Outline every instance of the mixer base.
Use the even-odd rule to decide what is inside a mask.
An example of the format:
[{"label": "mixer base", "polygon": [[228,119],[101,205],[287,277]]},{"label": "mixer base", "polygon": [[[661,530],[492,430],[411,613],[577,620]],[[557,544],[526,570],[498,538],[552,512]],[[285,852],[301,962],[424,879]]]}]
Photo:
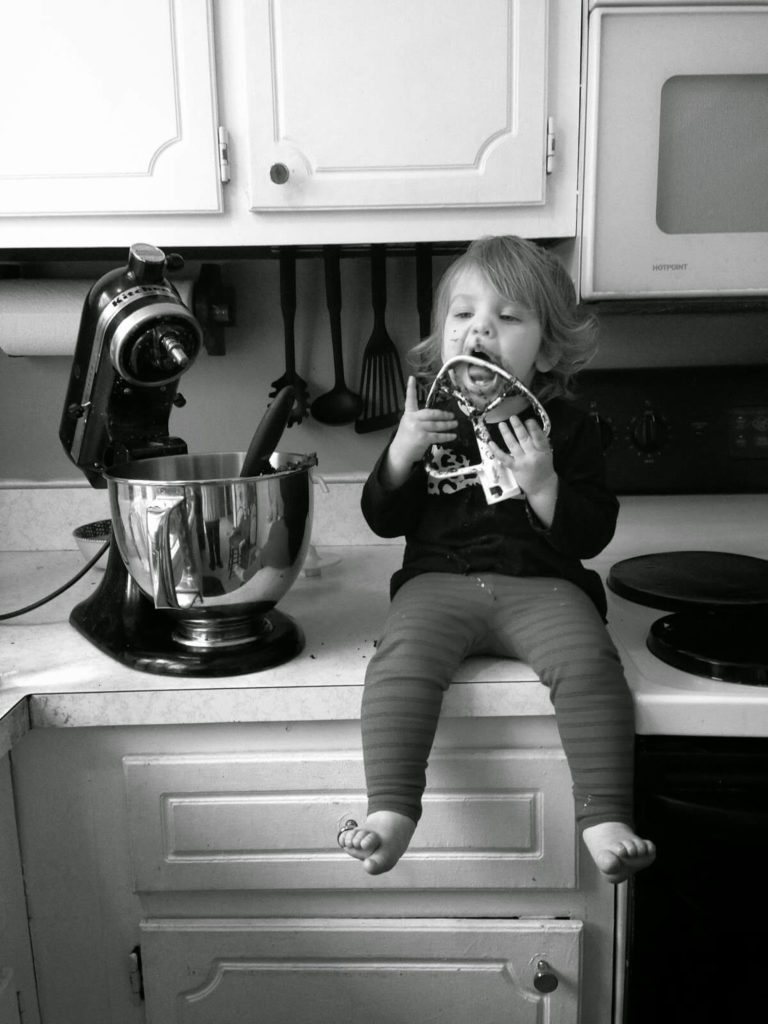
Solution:
[{"label": "mixer base", "polygon": [[178,642],[173,634],[179,629],[176,620],[154,609],[127,573],[113,543],[102,582],[92,595],[73,609],[69,622],[92,644],[115,660],[133,669],[159,675],[198,677],[221,677],[253,673],[283,664],[299,654],[304,646],[303,631],[292,618],[275,608],[262,614],[263,621],[255,639],[231,646],[196,648]]},{"label": "mixer base", "polygon": [[164,629],[144,630],[139,637],[113,630],[101,634],[77,615],[79,606],[70,615],[70,622],[84,637],[109,656],[128,667],[144,672],[161,675],[197,677],[220,677],[247,674],[278,666],[294,658],[304,647],[304,635],[297,623],[287,615],[277,610],[270,611],[264,616],[270,627],[266,636],[252,642],[219,650],[209,649],[197,650],[179,645],[172,637],[173,625],[167,622]]}]

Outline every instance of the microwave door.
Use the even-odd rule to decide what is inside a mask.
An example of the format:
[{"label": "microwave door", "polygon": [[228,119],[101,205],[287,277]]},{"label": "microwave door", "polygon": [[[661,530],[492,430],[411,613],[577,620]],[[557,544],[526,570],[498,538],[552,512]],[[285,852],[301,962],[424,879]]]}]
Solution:
[{"label": "microwave door", "polygon": [[581,293],[585,300],[646,297],[768,294],[768,5],[599,7],[590,14],[589,33],[582,226]]}]

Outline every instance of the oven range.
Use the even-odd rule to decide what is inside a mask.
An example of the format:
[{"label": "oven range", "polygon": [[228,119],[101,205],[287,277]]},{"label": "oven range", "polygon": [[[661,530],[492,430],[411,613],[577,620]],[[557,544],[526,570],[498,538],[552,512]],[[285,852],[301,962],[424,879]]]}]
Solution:
[{"label": "oven range", "polygon": [[768,849],[768,365],[639,371],[598,371],[583,375],[583,398],[602,425],[610,480],[622,504],[615,541],[592,564],[607,580],[609,627],[620,652],[635,701],[637,729],[637,826],[657,843],[658,861],[632,881],[623,1018],[629,1024],[665,1024],[691,1018],[701,1024],[762,1019],[764,998],[752,966],[768,959],[768,885],[762,868]]}]

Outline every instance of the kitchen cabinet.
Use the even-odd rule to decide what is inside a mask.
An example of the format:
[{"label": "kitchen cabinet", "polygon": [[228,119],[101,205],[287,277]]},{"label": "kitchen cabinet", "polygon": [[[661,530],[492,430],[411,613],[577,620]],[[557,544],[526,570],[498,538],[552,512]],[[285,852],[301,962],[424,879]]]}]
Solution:
[{"label": "kitchen cabinet", "polygon": [[[363,1004],[373,1024],[409,1019],[413,1005],[428,1005],[440,1020],[494,1024],[499,1021],[611,1024],[614,891],[577,852],[569,774],[552,718],[480,719],[462,717],[441,722],[432,759],[425,813],[411,849],[393,872],[373,878],[334,845],[339,815],[363,816],[365,797],[357,721],[292,721],[231,725],[31,729],[12,752],[41,1013],[55,1008],[58,1024],[166,1024],[170,1020],[216,1024],[226,1019],[331,1022]],[[135,964],[141,963],[143,1002]]]},{"label": "kitchen cabinet", "polygon": [[24,1024],[40,1024],[35,991],[34,972],[27,918],[27,912],[18,837],[9,755],[5,754],[0,759],[0,1024],[21,1024],[22,1012]]},{"label": "kitchen cabinet", "polygon": [[[6,142],[0,156],[0,214],[21,217],[130,214],[211,213],[222,209],[211,0],[133,0],[128,10],[120,0],[28,0],[4,20],[0,54],[0,90],[6,99],[0,108],[0,133]],[[44,224],[29,225],[30,240],[45,235]],[[72,231],[71,243],[82,244]]]},{"label": "kitchen cabinet", "polygon": [[20,9],[3,40],[0,79],[16,100],[0,112],[4,137],[16,140],[0,157],[0,214],[5,248],[122,247],[140,239],[165,247],[402,243],[467,240],[482,234],[508,232],[535,238],[573,237],[576,229],[582,5],[568,0],[435,0],[378,2],[374,0],[164,0],[137,0],[128,19],[117,0],[77,0],[64,8],[52,0],[36,0]]},{"label": "kitchen cabinet", "polygon": [[249,52],[248,71],[251,207],[256,210],[389,208],[530,205],[546,202],[547,106],[547,4],[537,0],[476,0],[472,4],[427,0],[415,5],[409,0],[318,0],[309,6],[292,0],[257,0],[247,6],[245,41]]},{"label": "kitchen cabinet", "polygon": [[[482,921],[434,920],[374,921],[353,919],[231,921],[200,926],[200,922],[148,922],[143,938],[144,962],[148,984],[149,1024],[181,1019],[190,1024],[220,1024],[223,1020],[255,1021],[254,1006],[258,1006],[258,1019],[275,1024],[294,1024],[298,1021],[332,1022],[354,1018],[363,1007],[368,1024],[389,1024],[413,1020],[415,1007],[423,1018],[458,1024],[474,1021],[492,1024],[506,1019],[519,1024],[536,1024],[544,1018],[551,1024],[573,1024],[578,1018],[581,923],[568,921]],[[557,979],[557,989],[547,996],[536,989],[536,975]]]}]

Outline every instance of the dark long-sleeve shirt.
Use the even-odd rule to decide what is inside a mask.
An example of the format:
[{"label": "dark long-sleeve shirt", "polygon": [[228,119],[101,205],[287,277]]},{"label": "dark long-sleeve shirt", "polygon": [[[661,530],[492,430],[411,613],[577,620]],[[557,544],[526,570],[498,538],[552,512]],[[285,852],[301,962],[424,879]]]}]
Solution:
[{"label": "dark long-sleeve shirt", "polygon": [[[605,593],[599,575],[583,567],[581,560],[597,556],[613,537],[618,511],[618,500],[606,487],[604,465],[598,430],[593,420],[577,407],[564,399],[554,399],[545,407],[550,418],[554,468],[560,480],[552,525],[545,529],[522,496],[488,505],[482,488],[472,477],[437,481],[428,476],[424,463],[417,463],[402,486],[386,488],[380,475],[387,448],[375,465],[362,491],[362,510],[368,525],[381,537],[406,537],[403,567],[392,576],[391,595],[410,578],[425,572],[471,573],[492,572],[516,576],[544,576],[568,579],[588,593],[604,618],[606,613]],[[467,418],[459,415],[459,436],[449,457],[475,465],[479,459],[474,433]]]}]

